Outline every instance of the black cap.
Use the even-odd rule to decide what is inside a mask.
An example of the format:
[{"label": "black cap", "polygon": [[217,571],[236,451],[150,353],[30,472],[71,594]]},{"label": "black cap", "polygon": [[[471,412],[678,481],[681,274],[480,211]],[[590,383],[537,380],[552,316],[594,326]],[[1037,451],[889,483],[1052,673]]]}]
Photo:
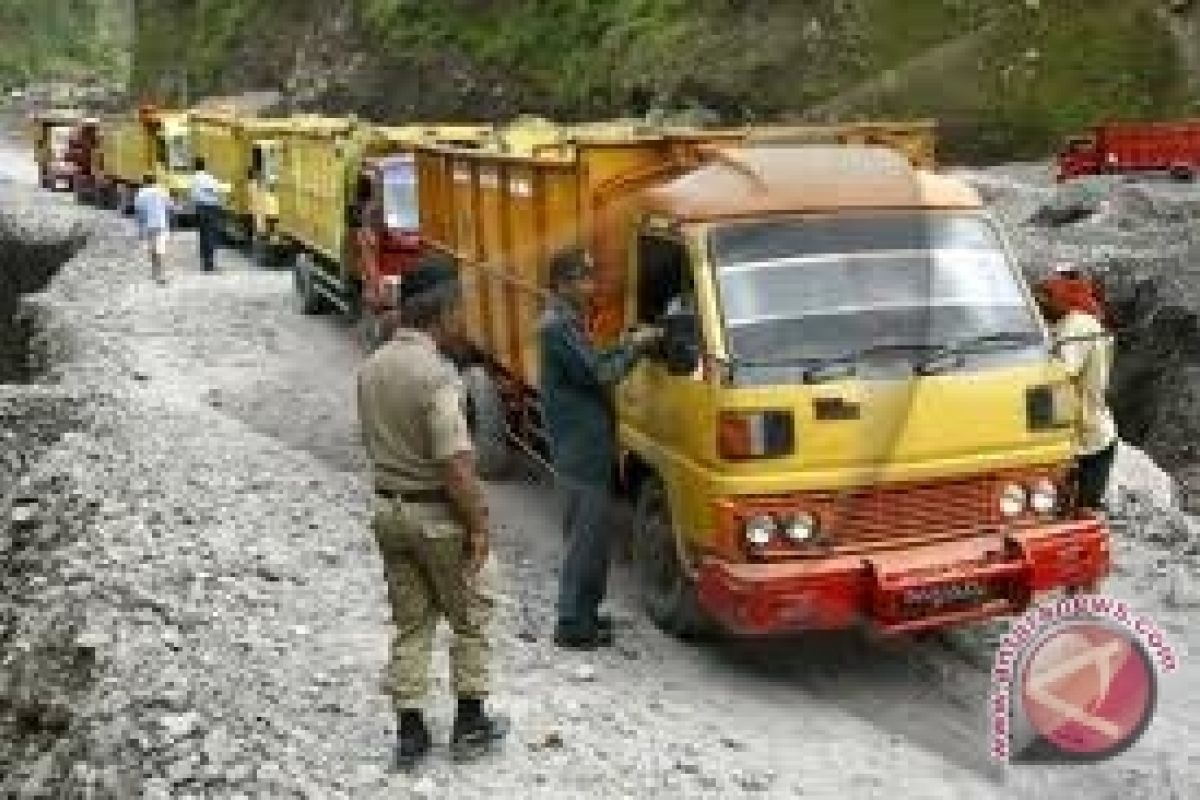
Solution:
[{"label": "black cap", "polygon": [[591,260],[586,250],[580,247],[573,247],[557,252],[550,261],[549,276],[551,287],[556,289],[569,282],[587,277],[592,274]]},{"label": "black cap", "polygon": [[400,302],[404,303],[435,292],[456,292],[459,288],[457,271],[453,258],[443,253],[434,251],[423,255],[417,266],[400,280]]}]

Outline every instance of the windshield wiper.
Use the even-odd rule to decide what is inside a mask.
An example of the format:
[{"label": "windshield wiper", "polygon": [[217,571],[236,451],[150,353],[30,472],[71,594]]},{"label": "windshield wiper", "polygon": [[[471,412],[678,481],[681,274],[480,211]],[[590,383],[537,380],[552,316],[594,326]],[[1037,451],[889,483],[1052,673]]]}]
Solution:
[{"label": "windshield wiper", "polygon": [[942,346],[930,343],[918,342],[886,342],[868,346],[852,352],[829,358],[816,360],[816,364],[804,374],[805,382],[817,383],[826,380],[855,375],[859,364],[870,357],[895,352],[910,352],[915,353],[940,350]]},{"label": "windshield wiper", "polygon": [[964,355],[990,352],[998,350],[1017,349],[1041,343],[1043,339],[1038,333],[1031,331],[1001,331],[979,335],[938,347],[932,355],[920,364],[917,371],[922,375],[936,374],[940,367],[960,364]]}]

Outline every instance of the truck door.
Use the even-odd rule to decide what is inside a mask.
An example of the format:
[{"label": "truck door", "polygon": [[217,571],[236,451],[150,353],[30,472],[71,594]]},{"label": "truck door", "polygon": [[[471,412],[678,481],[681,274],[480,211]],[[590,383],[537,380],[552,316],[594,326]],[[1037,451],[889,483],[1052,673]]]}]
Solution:
[{"label": "truck door", "polygon": [[[617,391],[622,422],[652,439],[667,458],[685,447],[686,428],[696,425],[695,415],[681,410],[690,409],[697,410],[703,406],[702,395],[708,389],[698,362],[695,370],[687,375],[670,375],[662,358],[645,358]],[[695,313],[698,305],[693,263],[683,239],[659,231],[643,231],[638,236],[636,244],[637,293],[633,301],[636,307],[630,318],[643,325],[662,325],[668,313]]]}]

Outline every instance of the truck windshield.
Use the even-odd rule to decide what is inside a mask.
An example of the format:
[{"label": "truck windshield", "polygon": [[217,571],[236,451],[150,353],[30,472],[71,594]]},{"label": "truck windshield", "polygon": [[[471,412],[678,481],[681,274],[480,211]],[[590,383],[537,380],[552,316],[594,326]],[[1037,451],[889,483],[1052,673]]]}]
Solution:
[{"label": "truck windshield", "polygon": [[277,147],[262,147],[261,154],[262,173],[265,184],[270,187],[275,187],[278,183],[280,172],[280,153]]},{"label": "truck windshield", "polygon": [[186,172],[192,169],[192,160],[190,142],[187,134],[174,134],[165,136],[165,159],[167,168],[173,172]]},{"label": "truck windshield", "polygon": [[419,226],[418,202],[415,165],[412,161],[387,164],[383,172],[384,217],[387,228],[394,230],[416,230]]},{"label": "truck windshield", "polygon": [[729,350],[738,374],[756,377],[756,382],[811,375],[808,369],[832,362],[892,371],[898,368],[911,372],[933,354],[966,342],[988,342],[995,346],[968,347],[970,359],[1013,360],[1044,352],[1044,338],[1035,313],[991,224],[980,215],[935,213],[911,214],[876,214],[739,223],[718,227],[710,235]]}]

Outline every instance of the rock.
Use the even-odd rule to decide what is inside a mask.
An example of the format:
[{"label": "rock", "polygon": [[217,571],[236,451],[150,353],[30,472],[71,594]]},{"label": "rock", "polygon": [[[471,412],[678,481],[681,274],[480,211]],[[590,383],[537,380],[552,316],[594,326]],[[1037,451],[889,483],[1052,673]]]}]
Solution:
[{"label": "rock", "polygon": [[578,665],[570,669],[570,676],[572,680],[578,683],[589,683],[594,682],[597,678],[597,671],[595,667],[587,663]]},{"label": "rock", "polygon": [[1188,566],[1179,566],[1172,571],[1169,578],[1169,583],[1164,602],[1167,607],[1176,610],[1187,610],[1200,608],[1200,578],[1190,572]]},{"label": "rock", "polygon": [[437,784],[431,776],[423,776],[417,783],[412,786],[412,792],[415,796],[427,798],[434,797],[438,790]]},{"label": "rock", "polygon": [[565,741],[560,731],[550,731],[538,741],[531,743],[530,749],[535,750],[562,750],[565,746]]},{"label": "rock", "polygon": [[200,716],[192,711],[187,713],[168,715],[159,718],[159,724],[172,739],[179,740],[190,736],[200,724]]},{"label": "rock", "polygon": [[21,530],[27,530],[36,526],[40,511],[38,507],[33,505],[17,505],[12,508],[9,515],[11,523],[14,529]]},{"label": "rock", "polygon": [[764,792],[770,789],[775,777],[773,772],[768,771],[764,773],[759,773],[743,772],[735,773],[734,780],[743,790],[751,792]]}]

